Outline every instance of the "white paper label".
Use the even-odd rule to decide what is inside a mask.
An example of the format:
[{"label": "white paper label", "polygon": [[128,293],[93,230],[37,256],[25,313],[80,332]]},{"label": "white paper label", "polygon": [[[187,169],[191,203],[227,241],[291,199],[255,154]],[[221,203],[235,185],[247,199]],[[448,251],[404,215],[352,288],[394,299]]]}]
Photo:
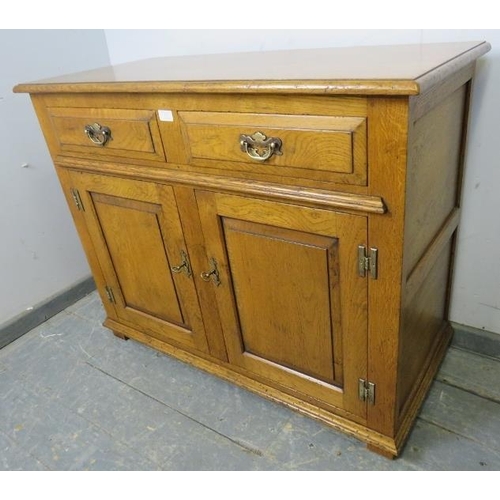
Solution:
[{"label": "white paper label", "polygon": [[160,122],[161,121],[167,121],[172,122],[173,120],[173,114],[171,110],[158,110],[158,114]]}]

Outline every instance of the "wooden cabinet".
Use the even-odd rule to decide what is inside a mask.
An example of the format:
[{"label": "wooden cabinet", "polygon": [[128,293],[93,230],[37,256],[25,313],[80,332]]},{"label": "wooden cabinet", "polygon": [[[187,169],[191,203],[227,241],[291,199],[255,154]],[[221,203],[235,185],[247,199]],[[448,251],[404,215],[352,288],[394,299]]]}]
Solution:
[{"label": "wooden cabinet", "polygon": [[468,103],[475,60],[490,48],[486,43],[447,44],[247,54],[243,62],[236,54],[135,63],[16,87],[17,91],[30,93],[107,313],[105,324],[120,337],[135,339],[311,416],[365,441],[370,448],[389,456],[398,455],[452,335],[447,319],[455,233],[458,225]]}]

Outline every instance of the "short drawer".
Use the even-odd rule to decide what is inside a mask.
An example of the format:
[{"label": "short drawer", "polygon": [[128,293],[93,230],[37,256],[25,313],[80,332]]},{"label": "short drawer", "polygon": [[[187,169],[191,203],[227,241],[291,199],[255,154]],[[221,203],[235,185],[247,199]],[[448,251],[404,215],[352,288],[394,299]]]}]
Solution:
[{"label": "short drawer", "polygon": [[180,111],[179,116],[189,163],[231,171],[257,172],[272,175],[365,185],[367,166],[366,139],[366,118],[362,117],[237,113],[213,112]]},{"label": "short drawer", "polygon": [[165,161],[165,156],[154,110],[84,108],[63,108],[53,107],[48,109],[55,137],[56,154],[68,156],[86,156],[90,155],[100,158],[123,158]]}]

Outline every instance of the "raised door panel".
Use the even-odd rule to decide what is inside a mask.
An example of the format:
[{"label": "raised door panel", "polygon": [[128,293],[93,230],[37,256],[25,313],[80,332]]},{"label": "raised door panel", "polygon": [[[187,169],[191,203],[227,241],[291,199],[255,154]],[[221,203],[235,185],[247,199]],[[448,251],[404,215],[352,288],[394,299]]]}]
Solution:
[{"label": "raised door panel", "polygon": [[[334,338],[337,332],[331,323],[338,318],[331,315],[332,303],[338,302],[338,256],[336,239],[297,231],[232,219],[224,219],[223,223],[227,253],[239,316],[242,342],[244,352],[330,383],[341,383],[341,361],[334,362],[335,357],[339,358],[342,349],[335,349],[341,340]],[[303,335],[309,329],[317,334],[310,337]]]},{"label": "raised door panel", "polygon": [[[113,297],[118,318],[124,322],[160,339],[207,352],[208,348],[197,297],[190,270],[188,252],[184,240],[173,191],[170,186],[78,172],[71,172],[71,181],[73,188],[78,190],[86,222],[94,248]],[[172,273],[171,267],[181,272]]]},{"label": "raised door panel", "polygon": [[366,243],[366,218],[362,217],[235,196],[196,192],[208,251],[217,265],[221,285],[215,287],[230,362],[290,392],[320,401],[363,420],[367,406],[358,399],[358,380],[366,375],[367,281],[357,275],[357,246]]}]

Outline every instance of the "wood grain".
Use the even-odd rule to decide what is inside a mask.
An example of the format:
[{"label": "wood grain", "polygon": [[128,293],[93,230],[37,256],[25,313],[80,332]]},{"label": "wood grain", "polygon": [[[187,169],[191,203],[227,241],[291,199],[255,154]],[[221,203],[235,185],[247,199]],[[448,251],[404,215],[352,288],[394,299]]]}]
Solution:
[{"label": "wood grain", "polygon": [[86,249],[96,253],[107,284],[112,289],[117,317],[127,323],[139,325],[152,335],[196,349],[207,351],[208,347],[196,293],[192,280],[184,274],[171,275],[170,266],[177,265],[182,250],[186,249],[172,188],[168,186],[122,179],[118,182],[113,177],[77,172],[70,172],[71,184],[78,188],[85,207],[84,216],[92,245]]},{"label": "wood grain", "polygon": [[278,51],[162,58],[123,64],[17,86],[16,92],[164,92],[214,93],[218,92],[257,93],[301,93],[381,95],[414,95],[420,92],[421,87],[425,90],[446,76],[490,50],[490,44],[483,42],[460,42],[453,43],[355,47]]},{"label": "wood grain", "polygon": [[[106,302],[107,324],[119,336],[133,338],[310,415],[367,442],[370,448],[391,458],[402,448],[448,343],[451,331],[446,321],[453,239],[458,221],[467,114],[474,60],[489,49],[488,43],[468,43],[369,48],[333,49],[170,59],[153,63],[147,61],[16,87],[16,91],[29,90],[103,299],[106,287],[112,289],[117,303]],[[283,153],[257,165],[239,149],[239,135],[259,131],[283,140]],[[112,127],[113,141],[104,149],[87,144],[80,128],[88,119]],[[359,276],[358,248],[378,248],[378,279]],[[357,381],[362,378],[375,385],[375,403],[360,400]],[[192,277],[169,270],[180,263],[181,253],[191,262]],[[221,285],[202,280],[216,260]],[[75,208],[68,189],[78,189],[85,211]]]},{"label": "wood grain", "polygon": [[448,244],[458,225],[460,216],[460,209],[454,209],[440,230],[423,256],[408,277],[404,289],[404,303],[410,303],[416,293],[419,289],[434,265],[438,257],[440,256],[444,246]]},{"label": "wood grain", "polygon": [[[229,94],[200,94],[178,93],[160,94],[142,93],[138,94],[122,93],[93,93],[61,94],[35,94],[31,96],[43,100],[48,107],[70,107],[115,109],[169,110],[173,111],[173,123],[177,122],[175,114],[178,111],[191,111],[241,113],[265,113],[290,114],[304,114],[306,110],[313,115],[344,116],[361,117],[366,116],[367,108],[367,98],[362,96],[329,96],[326,100],[324,96],[302,94],[291,97],[286,95],[272,94],[233,95]],[[160,124],[167,124],[172,122],[159,121]]]},{"label": "wood grain", "polygon": [[445,310],[447,298],[447,282],[451,247],[449,241],[442,249],[431,270],[422,282],[420,287],[413,295],[412,300],[405,304],[402,311],[402,319],[398,371],[398,412],[400,412],[415,384],[418,384],[419,380],[426,368],[425,364],[436,343],[436,336],[440,333],[445,322]]},{"label": "wood grain", "polygon": [[157,220],[161,207],[155,204],[140,202],[99,193],[92,193],[92,200],[103,236],[118,279],[125,306],[168,321],[187,326],[181,310],[171,273],[167,272],[158,273],[158,269],[169,269],[169,265],[163,244]]},{"label": "wood grain", "polygon": [[273,183],[230,178],[177,170],[154,169],[136,165],[127,165],[72,159],[71,160],[58,158],[57,164],[72,169],[97,173],[104,170],[107,174],[162,183],[166,182],[193,187],[200,185],[207,189],[219,192],[236,193],[244,192],[261,198],[282,200],[314,207],[340,209],[349,212],[356,212],[382,214],[386,213],[387,209],[385,202],[380,196],[319,189],[282,184]]},{"label": "wood grain", "polygon": [[[110,158],[124,156],[129,158],[162,161],[166,161],[156,119],[155,111],[144,110],[82,108],[68,108],[47,108],[58,144],[58,154],[76,156],[81,153]],[[103,146],[96,145],[88,138],[84,131],[85,126],[95,124],[108,127],[111,131],[111,139]]]},{"label": "wood grain", "polygon": [[104,274],[97,256],[93,248],[93,244],[85,220],[83,212],[77,209],[71,194],[71,190],[74,186],[71,177],[70,171],[66,169],[56,167],[57,174],[72,217],[80,239],[85,250],[85,254],[88,262],[99,294],[108,318],[114,319],[118,318],[115,305],[107,299],[105,291],[107,284],[106,278]]},{"label": "wood grain", "polygon": [[394,375],[397,371],[399,348],[401,291],[403,280],[402,266],[403,258],[403,242],[407,155],[408,111],[407,99],[402,98],[380,98],[372,100],[368,116],[368,136],[373,138],[369,141],[368,158],[370,169],[369,192],[383,197],[388,207],[387,215],[370,217],[368,239],[370,247],[379,248],[379,266],[378,279],[368,281],[369,313],[368,354],[368,380],[376,385],[376,398],[375,405],[368,405],[368,426],[389,436],[394,436],[396,431],[396,418],[395,411],[397,382]]},{"label": "wood grain", "polygon": [[403,273],[406,278],[403,287],[402,316],[399,356],[397,396],[399,437],[408,428],[410,415],[415,413],[422,398],[422,385],[429,384],[429,371],[434,372],[444,353],[444,346],[450,337],[447,321],[453,236],[458,224],[460,212],[456,207],[459,201],[460,181],[463,158],[463,146],[468,87],[465,83],[471,78],[472,66],[468,65],[440,82],[429,92],[410,102],[409,153],[406,195],[406,216]]},{"label": "wood grain", "polygon": [[[330,274],[329,268],[338,269],[338,254],[336,240],[322,236],[231,219],[223,219],[225,242],[238,311],[244,353],[245,352],[333,384],[337,381],[334,372],[334,354],[338,348],[334,338],[334,319],[339,317],[338,310],[331,309],[330,290],[339,295],[338,271]],[[287,301],[283,301],[281,294],[275,294],[276,289],[286,291]],[[308,331],[315,331],[311,336]],[[340,336],[340,328],[336,333]]]},{"label": "wood grain", "polygon": [[[236,169],[243,163],[250,163],[255,170],[275,171],[275,175],[285,175],[311,177],[316,170],[332,173],[356,173],[360,183],[366,180],[366,124],[363,118],[264,114],[179,112],[187,148],[190,153],[190,161],[208,160],[232,162],[237,164],[228,166],[229,170]],[[260,132],[269,137],[278,137],[282,142],[281,155],[274,155],[265,162],[259,163],[249,157],[240,147],[240,134],[252,136],[256,132]],[[301,171],[294,174],[288,174],[288,170],[282,167],[293,167]]]},{"label": "wood grain", "polygon": [[[208,253],[218,261],[222,284],[215,290],[230,362],[276,383],[285,390],[289,388],[303,392],[363,418],[367,406],[357,398],[357,378],[363,378],[366,368],[366,280],[359,277],[356,272],[357,246],[366,241],[366,222],[364,218],[295,206],[254,200],[247,198],[212,194],[198,191],[197,197]],[[325,303],[325,289],[317,291],[311,307],[328,309],[327,317],[337,316],[324,331],[315,333],[324,339],[332,336],[331,325],[341,325],[342,344],[343,375],[344,383],[340,389],[308,374],[317,371],[318,361],[310,360],[307,373],[303,373],[304,361],[300,363],[303,371],[297,371],[276,363],[280,358],[280,327],[290,326],[287,316],[290,312],[286,297],[290,296],[291,304],[297,304],[300,294],[292,288],[307,280],[305,275],[298,281],[300,275],[295,274],[295,281],[280,277],[279,285],[286,288],[276,299],[279,303],[270,312],[270,305],[260,301],[258,294],[254,294],[254,306],[263,308],[263,312],[266,334],[275,338],[266,342],[266,353],[273,361],[257,356],[246,350],[244,326],[248,326],[252,306],[248,304],[248,293],[244,293],[246,300],[240,302],[242,292],[248,292],[248,283],[244,283],[242,269],[233,269],[234,263],[242,267],[240,249],[233,247],[242,241],[227,236],[224,227],[228,219],[269,226],[265,231],[270,235],[276,229],[276,239],[286,229],[289,236],[293,232],[307,232],[339,241],[340,293],[341,311],[331,310],[331,305],[339,302]],[[314,340],[307,340],[314,330],[315,319],[312,324],[296,322],[291,335],[298,342],[312,342],[310,349],[315,350]],[[281,270],[288,258],[287,247],[278,246],[280,253],[270,264]],[[277,350],[276,354],[269,356],[270,345]],[[278,285],[271,281],[268,285],[274,291]],[[251,343],[256,333],[249,332]],[[299,244],[301,239],[297,234],[294,241]],[[305,267],[312,270],[312,260]],[[256,281],[264,280],[265,276],[260,275]],[[325,272],[323,263],[319,268]],[[271,251],[277,251],[275,244]],[[311,257],[306,253],[305,260]]]},{"label": "wood grain", "polygon": [[475,67],[475,61],[455,72],[449,77],[441,81],[426,92],[417,96],[413,96],[409,98],[411,120],[415,122],[439,104],[456,90],[464,85],[473,78]]},{"label": "wood grain", "polygon": [[410,273],[452,210],[457,204],[457,186],[459,174],[462,132],[464,125],[464,110],[466,86],[459,88],[415,123],[409,137],[409,154],[406,208],[405,243],[405,275]]},{"label": "wood grain", "polygon": [[213,288],[207,287],[200,277],[200,272],[205,267],[207,254],[203,237],[196,199],[194,192],[191,188],[179,186],[175,186],[174,191],[187,248],[189,248],[189,252],[193,273],[193,279],[195,283],[201,309],[210,354],[214,357],[227,362],[227,354],[218,312],[214,305],[216,300]]}]

